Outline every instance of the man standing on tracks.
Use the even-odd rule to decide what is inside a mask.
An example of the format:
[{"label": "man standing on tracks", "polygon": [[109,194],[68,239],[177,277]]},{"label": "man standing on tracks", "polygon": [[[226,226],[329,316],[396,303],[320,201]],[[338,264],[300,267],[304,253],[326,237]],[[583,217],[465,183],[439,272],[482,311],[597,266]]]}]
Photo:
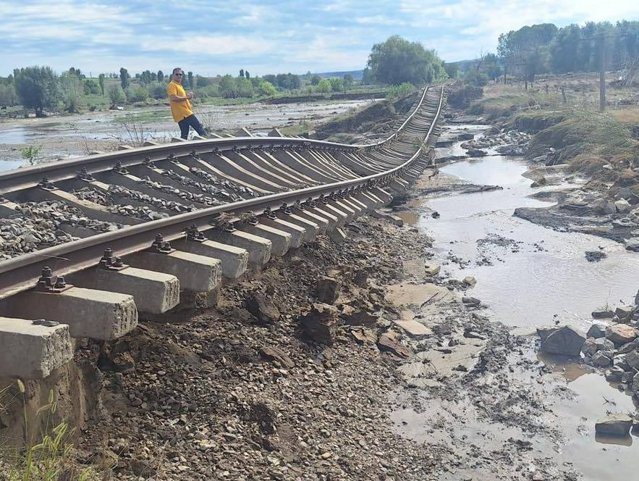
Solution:
[{"label": "man standing on tracks", "polygon": [[181,68],[174,68],[172,72],[172,77],[167,87],[167,93],[169,98],[172,116],[179,125],[182,139],[188,139],[188,134],[191,126],[201,137],[206,136],[206,132],[198,119],[193,113],[191,103],[193,96],[193,92],[186,93],[182,85],[184,74]]}]

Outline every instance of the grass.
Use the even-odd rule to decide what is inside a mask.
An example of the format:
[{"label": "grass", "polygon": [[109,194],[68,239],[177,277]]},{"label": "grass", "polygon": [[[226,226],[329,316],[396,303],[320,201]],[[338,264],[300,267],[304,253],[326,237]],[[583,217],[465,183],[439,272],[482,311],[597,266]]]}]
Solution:
[{"label": "grass", "polygon": [[[50,422],[57,409],[57,400],[53,391],[49,391],[48,402],[37,410],[34,416],[28,415],[28,394],[24,383],[18,379],[16,386],[22,398],[24,437],[24,449],[20,452],[16,452],[12,459],[5,459],[4,463],[0,460],[0,481],[57,481],[62,480],[87,481],[96,481],[104,478],[91,468],[80,467],[73,461],[73,447],[68,440],[72,432],[67,423],[63,421],[55,425]],[[29,435],[31,423],[43,424],[43,431],[36,441]],[[9,385],[0,391],[0,411],[6,408],[6,397],[13,386]]]}]

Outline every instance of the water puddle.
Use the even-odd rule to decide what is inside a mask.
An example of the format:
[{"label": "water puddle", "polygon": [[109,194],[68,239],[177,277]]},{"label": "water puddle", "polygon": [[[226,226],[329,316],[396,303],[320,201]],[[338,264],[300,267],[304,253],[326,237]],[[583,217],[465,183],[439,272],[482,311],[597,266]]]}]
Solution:
[{"label": "water puddle", "polygon": [[[512,216],[516,207],[545,207],[551,203],[528,197],[541,189],[530,188],[531,180],[521,176],[529,168],[524,161],[496,155],[449,164],[439,170],[444,174],[453,175],[473,184],[498,185],[504,189],[468,194],[447,193],[425,200],[417,225],[434,239],[435,260],[442,265],[442,273],[456,279],[473,276],[478,284],[466,294],[482,300],[490,317],[514,328],[516,333],[533,332],[536,327],[569,324],[585,332],[592,322],[591,312],[607,305],[632,304],[639,285],[639,255],[628,252],[618,243],[589,235],[553,231]],[[631,397],[609,384],[601,374],[579,365],[548,359],[539,359],[557,371],[556,379],[543,389],[567,387],[567,396],[552,396],[556,425],[564,441],[536,448],[558,461],[571,464],[589,480],[635,479],[639,470],[639,440],[634,436],[618,439],[595,437],[594,426],[597,419],[612,413],[633,413],[636,409]],[[432,416],[442,416],[442,423],[451,426],[447,432],[478,442],[488,437],[497,440],[520,437],[522,433],[485,431],[469,407],[461,404],[433,411]],[[440,158],[461,154],[459,141],[438,150]],[[428,434],[412,422],[404,427],[409,436],[418,438]],[[587,262],[585,251],[601,251],[607,256],[599,262]],[[394,414],[396,422],[415,418],[410,412],[401,410]],[[446,419],[447,412],[465,420],[459,427],[454,418]],[[463,131],[481,132],[481,126],[470,130],[467,125]],[[439,218],[433,218],[431,211],[437,211]]]}]

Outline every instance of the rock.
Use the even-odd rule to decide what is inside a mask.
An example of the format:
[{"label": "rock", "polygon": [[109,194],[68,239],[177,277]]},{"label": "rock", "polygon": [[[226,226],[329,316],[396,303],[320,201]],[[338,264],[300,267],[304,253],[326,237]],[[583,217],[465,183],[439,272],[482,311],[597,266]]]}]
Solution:
[{"label": "rock", "polygon": [[540,338],[543,343],[549,335],[554,332],[558,330],[558,328],[537,328],[537,334]]},{"label": "rock", "polygon": [[248,296],[245,301],[246,308],[261,324],[268,325],[273,324],[279,320],[281,316],[280,312],[273,302],[272,299],[261,293],[255,292]]},{"label": "rock", "polygon": [[473,287],[475,286],[477,282],[475,278],[472,276],[466,276],[462,281],[463,284],[469,286],[469,287]]},{"label": "rock", "polygon": [[331,277],[326,276],[319,279],[316,285],[315,291],[315,295],[318,301],[322,303],[332,304],[338,299],[341,285],[339,281]]},{"label": "rock", "polygon": [[635,311],[635,310],[634,306],[624,306],[620,307],[615,308],[615,314],[620,320],[627,321],[631,318]]},{"label": "rock", "polygon": [[634,350],[625,354],[624,360],[627,365],[631,368],[635,370],[639,371],[639,352],[635,350]]},{"label": "rock", "polygon": [[595,426],[595,430],[597,434],[610,436],[621,437],[627,436],[633,423],[633,418],[626,414],[613,414],[598,420]]},{"label": "rock", "polygon": [[135,361],[132,356],[129,352],[119,352],[112,358],[112,362],[114,370],[118,372],[131,372],[135,370]]},{"label": "rock", "polygon": [[300,317],[299,320],[305,338],[312,341],[324,344],[331,345],[334,343],[337,333],[337,328],[339,324],[339,312],[335,307],[325,304],[314,303],[309,313]]},{"label": "rock", "polygon": [[605,337],[605,332],[606,326],[602,324],[595,323],[593,324],[592,324],[588,331],[586,335],[589,339],[591,337],[596,339]]},{"label": "rock", "polygon": [[615,345],[615,346],[619,346],[630,342],[637,338],[637,333],[636,329],[630,326],[626,325],[615,325],[611,326],[608,326],[606,330],[606,338],[610,339]]},{"label": "rock", "polygon": [[380,336],[378,342],[378,346],[381,351],[390,352],[400,357],[406,358],[410,357],[412,353],[410,349],[402,344],[395,333],[390,332],[386,332]]},{"label": "rock", "polygon": [[635,373],[632,377],[631,384],[631,389],[632,391],[636,396],[639,392],[639,373]]},{"label": "rock", "polygon": [[481,301],[477,298],[464,296],[463,298],[462,296],[462,303],[465,305],[472,307],[476,307],[480,305]]},{"label": "rock", "polygon": [[587,357],[591,357],[597,352],[598,348],[594,338],[590,337],[588,338],[587,338],[582,347],[581,352]]},{"label": "rock", "polygon": [[589,262],[597,262],[607,257],[607,256],[604,252],[600,251],[586,251],[585,254],[586,260]]},{"label": "rock", "polygon": [[487,152],[483,150],[471,148],[472,149],[467,149],[467,155],[470,157],[482,157],[487,155]]},{"label": "rock", "polygon": [[568,356],[579,356],[583,345],[586,340],[585,336],[568,326],[563,326],[548,335],[541,345],[541,350],[547,353]]},{"label": "rock", "polygon": [[354,326],[363,326],[372,327],[376,325],[379,317],[370,313],[366,311],[358,310],[355,309],[350,306],[345,306],[340,316],[340,317],[344,322],[346,324]]},{"label": "rock", "polygon": [[597,346],[597,350],[609,351],[613,351],[615,348],[615,346],[613,342],[606,338],[598,338],[596,339],[595,340],[595,345]]},{"label": "rock", "polygon": [[635,252],[639,252],[639,238],[635,237],[633,238],[624,240],[626,250],[632,251]]},{"label": "rock", "polygon": [[621,382],[624,374],[624,370],[617,366],[615,366],[605,372],[605,377],[608,382]]},{"label": "rock", "polygon": [[530,187],[532,188],[541,187],[547,185],[548,181],[547,180],[544,176],[540,176],[538,179],[531,183]]},{"label": "rock", "polygon": [[591,361],[593,366],[603,368],[608,367],[612,365],[612,359],[607,355],[606,355],[604,351],[597,351],[592,357],[592,361]]},{"label": "rock", "polygon": [[365,344],[376,344],[378,339],[376,331],[371,329],[361,328],[359,329],[353,329],[351,332],[352,336],[360,343]]},{"label": "rock", "polygon": [[285,368],[289,369],[293,368],[295,364],[290,358],[287,353],[280,349],[276,347],[272,346],[264,346],[260,348],[260,353],[261,357],[267,360],[272,361],[276,361]]},{"label": "rock", "polygon": [[633,208],[632,207],[628,201],[624,199],[621,199],[614,202],[615,206],[617,212],[622,213],[631,212],[629,211]]},{"label": "rock", "polygon": [[607,310],[603,310],[593,311],[591,314],[594,319],[600,319],[611,318],[614,316],[614,312],[606,309]]},{"label": "rock", "polygon": [[426,263],[424,266],[425,270],[425,274],[428,276],[435,276],[440,273],[441,267],[441,266],[436,264],[432,264]]}]

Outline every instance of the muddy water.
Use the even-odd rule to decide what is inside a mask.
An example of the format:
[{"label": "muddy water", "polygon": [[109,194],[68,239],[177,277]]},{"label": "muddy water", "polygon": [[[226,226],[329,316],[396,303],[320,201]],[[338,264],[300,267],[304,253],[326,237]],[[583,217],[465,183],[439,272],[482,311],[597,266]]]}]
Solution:
[{"label": "muddy water", "polygon": [[[520,333],[533,331],[535,327],[564,323],[586,330],[592,321],[590,312],[601,307],[632,303],[639,286],[639,255],[627,252],[622,245],[595,236],[553,231],[512,216],[515,207],[544,207],[550,204],[527,197],[538,190],[530,187],[531,181],[521,176],[527,169],[525,162],[495,155],[451,164],[441,169],[441,173],[455,176],[474,184],[500,185],[504,189],[480,193],[444,195],[425,200],[417,225],[433,238],[437,261],[442,264],[442,271],[459,280],[470,275],[477,279],[477,286],[467,294],[481,299],[491,317],[513,327]],[[555,381],[568,387],[572,395],[554,397],[553,408],[563,440],[554,446],[539,446],[540,451],[553,451],[555,460],[571,464],[589,480],[637,479],[639,468],[639,438],[632,436],[622,440],[595,438],[594,423],[608,412],[625,413],[636,411],[632,399],[606,382],[601,373],[591,372],[576,364],[555,363],[545,359],[559,373]],[[602,250],[608,256],[600,262],[587,262],[584,252]],[[460,155],[457,144],[440,152],[440,156]],[[430,215],[436,210],[441,216],[435,219]],[[463,428],[473,430],[472,422]]]},{"label": "muddy water", "polygon": [[[72,158],[88,154],[92,150],[114,150],[117,145],[124,143],[136,144],[140,141],[168,142],[171,137],[179,136],[179,129],[172,120],[167,105],[126,111],[95,112],[78,115],[45,118],[11,119],[0,122],[0,170],[10,170],[27,163],[20,157],[20,149],[28,145],[38,145],[42,147],[40,161],[48,161],[63,158]],[[271,105],[257,104],[230,106],[196,105],[197,115],[204,125],[214,131],[229,131],[245,128],[258,135],[265,135],[274,127],[279,128],[305,122],[315,123],[375,102],[369,99],[356,101],[322,102],[303,104]]]}]

